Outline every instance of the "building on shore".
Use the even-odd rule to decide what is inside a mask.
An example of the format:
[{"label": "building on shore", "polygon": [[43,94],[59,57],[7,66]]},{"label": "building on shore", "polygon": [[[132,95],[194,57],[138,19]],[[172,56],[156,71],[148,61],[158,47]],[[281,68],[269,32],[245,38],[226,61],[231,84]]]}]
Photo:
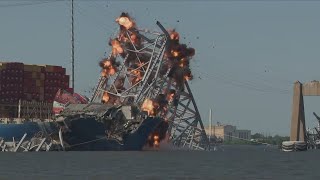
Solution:
[{"label": "building on shore", "polygon": [[238,128],[236,126],[228,125],[216,124],[218,125],[212,125],[211,128],[211,134],[210,132],[210,128],[209,126],[205,128],[206,132],[208,136],[211,136],[211,138],[219,138],[223,140],[224,141],[228,141],[240,139],[250,140],[251,138],[251,130],[236,129]]}]

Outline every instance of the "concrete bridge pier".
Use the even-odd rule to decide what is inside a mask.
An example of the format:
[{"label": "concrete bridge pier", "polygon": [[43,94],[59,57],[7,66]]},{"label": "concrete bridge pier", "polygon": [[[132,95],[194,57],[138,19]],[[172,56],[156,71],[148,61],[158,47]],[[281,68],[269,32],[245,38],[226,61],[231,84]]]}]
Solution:
[{"label": "concrete bridge pier", "polygon": [[291,124],[291,129],[290,140],[293,141],[306,141],[306,128],[305,121],[304,100],[304,96],[320,96],[320,85],[319,81],[315,81],[308,82],[303,84],[298,81],[294,82],[293,95],[292,115]]}]

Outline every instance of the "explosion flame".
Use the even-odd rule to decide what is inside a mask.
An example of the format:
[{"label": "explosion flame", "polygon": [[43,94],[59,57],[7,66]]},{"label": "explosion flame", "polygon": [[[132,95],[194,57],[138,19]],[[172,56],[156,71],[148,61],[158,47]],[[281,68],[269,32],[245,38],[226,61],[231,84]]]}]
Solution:
[{"label": "explosion flame", "polygon": [[126,13],[122,13],[120,16],[120,17],[117,18],[116,21],[120,26],[122,26],[128,30],[134,27],[135,27],[135,23],[130,16]]},{"label": "explosion flame", "polygon": [[108,102],[110,98],[107,92],[104,92],[102,100],[104,102]]},{"label": "explosion flame", "polygon": [[148,116],[154,116],[155,114],[155,107],[153,101],[149,99],[145,99],[144,103],[143,101],[142,108],[141,106],[142,111],[146,111],[148,114]]},{"label": "explosion flame", "polygon": [[110,43],[112,47],[112,54],[115,56],[119,54],[122,54],[124,52],[123,48],[122,48],[119,40],[115,39],[113,41],[112,39]]},{"label": "explosion flame", "polygon": [[180,86],[182,86],[185,79],[186,80],[190,80],[193,78],[189,64],[190,60],[195,54],[195,49],[193,48],[188,48],[186,44],[180,44],[179,41],[180,36],[179,33],[174,30],[170,30],[169,32],[171,41],[170,44],[169,50],[166,52],[166,56],[169,62],[168,61],[169,66],[173,67],[170,74]]}]

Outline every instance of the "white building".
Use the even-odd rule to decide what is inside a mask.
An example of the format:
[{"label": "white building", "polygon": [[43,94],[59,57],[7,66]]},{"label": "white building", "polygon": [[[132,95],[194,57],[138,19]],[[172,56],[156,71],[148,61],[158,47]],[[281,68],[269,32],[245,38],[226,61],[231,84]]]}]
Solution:
[{"label": "white building", "polygon": [[238,139],[243,139],[250,140],[251,138],[251,131],[249,130],[239,130],[235,127],[237,126],[227,125],[213,125],[211,128],[211,133],[210,132],[210,128],[208,127],[205,128],[207,135],[209,135],[211,134],[211,137],[215,137],[220,138],[226,141],[228,141]]}]

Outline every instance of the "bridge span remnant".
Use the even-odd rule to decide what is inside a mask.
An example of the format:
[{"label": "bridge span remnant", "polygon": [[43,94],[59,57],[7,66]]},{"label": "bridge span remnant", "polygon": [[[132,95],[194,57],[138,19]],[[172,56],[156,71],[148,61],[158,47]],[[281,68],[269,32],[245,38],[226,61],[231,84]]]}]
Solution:
[{"label": "bridge span remnant", "polygon": [[305,83],[302,84],[301,82],[297,81],[294,83],[293,94],[292,116],[291,123],[291,127],[290,140],[293,141],[306,141],[306,128],[305,121],[304,100],[304,96],[320,96],[320,85],[319,81],[317,81],[313,80],[313,81]]}]

